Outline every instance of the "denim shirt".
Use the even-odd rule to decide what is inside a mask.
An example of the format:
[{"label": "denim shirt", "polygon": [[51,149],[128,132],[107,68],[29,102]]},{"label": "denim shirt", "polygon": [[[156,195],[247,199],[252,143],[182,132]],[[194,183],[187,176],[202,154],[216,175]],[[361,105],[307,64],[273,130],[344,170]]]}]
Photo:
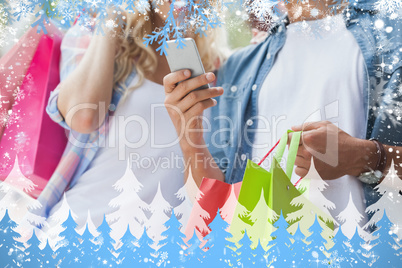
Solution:
[{"label": "denim shirt", "polygon": [[[206,142],[210,149],[211,153],[218,165],[225,174],[225,181],[229,183],[235,183],[242,180],[247,161],[247,159],[251,159],[252,147],[254,141],[256,124],[252,121],[257,115],[258,109],[257,105],[259,92],[264,81],[272,67],[276,56],[285,43],[286,35],[287,17],[283,16],[278,22],[271,27],[268,36],[264,42],[256,45],[251,45],[233,54],[218,72],[217,85],[224,87],[224,94],[217,99],[218,103],[211,111],[211,131],[206,133]],[[402,84],[401,80],[402,66],[402,32],[402,19],[392,19],[375,11],[373,0],[359,0],[359,3],[351,3],[342,13],[347,29],[351,32],[360,48],[364,58],[366,78],[364,82],[364,105],[366,112],[366,139],[375,138],[384,144],[393,145],[402,145],[402,122],[401,118],[402,100]],[[367,207],[380,198],[374,189],[375,185],[364,184],[365,202]],[[381,26],[381,21],[385,24],[377,29],[374,25]],[[389,32],[391,26],[393,30]]]}]

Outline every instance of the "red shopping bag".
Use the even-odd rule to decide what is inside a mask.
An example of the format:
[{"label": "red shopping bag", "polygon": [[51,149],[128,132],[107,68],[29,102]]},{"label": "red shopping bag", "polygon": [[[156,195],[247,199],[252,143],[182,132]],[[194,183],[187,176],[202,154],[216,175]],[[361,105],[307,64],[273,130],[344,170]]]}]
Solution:
[{"label": "red shopping bag", "polygon": [[199,191],[198,198],[194,203],[191,213],[191,215],[185,229],[186,240],[191,238],[195,229],[197,234],[200,239],[210,232],[208,226],[214,219],[219,208],[222,219],[230,224],[235,210],[242,182],[230,184],[213,179],[203,178]]},{"label": "red shopping bag", "polygon": [[[50,25],[48,29],[51,35],[36,34],[36,28],[30,29],[28,36],[34,36],[29,40],[39,40],[32,59],[17,93],[13,95],[13,104],[10,110],[7,124],[0,141],[0,154],[3,158],[0,168],[0,179],[36,198],[44,188],[54,171],[61,157],[67,142],[66,132],[48,116],[45,110],[51,92],[59,83],[60,48],[62,35],[54,26]],[[32,182],[31,187],[21,184],[22,177]],[[21,47],[17,47],[14,52],[23,53]],[[19,70],[22,76],[23,70]]]}]

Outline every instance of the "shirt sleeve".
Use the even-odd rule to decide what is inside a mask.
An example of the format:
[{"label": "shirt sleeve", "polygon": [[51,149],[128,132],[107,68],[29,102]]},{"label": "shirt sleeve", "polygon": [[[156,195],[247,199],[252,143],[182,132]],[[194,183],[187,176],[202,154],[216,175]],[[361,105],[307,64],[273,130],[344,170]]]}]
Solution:
[{"label": "shirt sleeve", "polygon": [[[68,30],[63,39],[61,45],[60,76],[60,82],[64,81],[78,65],[82,59],[88,47],[91,40],[92,34],[92,30],[77,24]],[[46,108],[46,112],[48,113],[52,120],[59,124],[66,129],[71,130],[69,126],[65,122],[64,118],[58,109],[57,102],[59,94],[59,86],[57,86],[55,90],[50,93],[50,97]]]}]

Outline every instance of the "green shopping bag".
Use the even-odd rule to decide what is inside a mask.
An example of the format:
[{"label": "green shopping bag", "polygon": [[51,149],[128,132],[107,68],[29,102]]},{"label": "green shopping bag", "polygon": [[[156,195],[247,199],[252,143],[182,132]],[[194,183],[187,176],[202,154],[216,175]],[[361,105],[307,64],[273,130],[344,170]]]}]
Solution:
[{"label": "green shopping bag", "polygon": [[[309,234],[308,230],[314,220],[317,215],[324,230],[322,235],[329,243],[333,235],[334,224],[331,216],[323,212],[308,200],[303,193],[308,190],[308,179],[304,177],[303,182],[304,191],[299,191],[290,181],[292,174],[301,136],[301,132],[293,132],[292,139],[289,146],[289,151],[286,166],[286,174],[279,164],[281,161],[288,142],[288,133],[293,131],[289,131],[283,135],[277,147],[277,151],[274,158],[269,172],[250,160],[248,160],[243,179],[243,181],[234,215],[231,223],[230,230],[233,236],[232,241],[237,242],[242,238],[245,229],[253,243],[252,247],[257,246],[258,240],[266,251],[268,242],[272,239],[271,234],[275,229],[273,223],[278,219],[281,212],[290,225],[288,229],[289,233],[294,233],[297,227],[296,223],[300,223],[300,229],[305,235]],[[297,215],[298,211],[305,205],[311,215]],[[310,217],[311,219],[304,218],[303,221],[299,221],[304,217]]]}]

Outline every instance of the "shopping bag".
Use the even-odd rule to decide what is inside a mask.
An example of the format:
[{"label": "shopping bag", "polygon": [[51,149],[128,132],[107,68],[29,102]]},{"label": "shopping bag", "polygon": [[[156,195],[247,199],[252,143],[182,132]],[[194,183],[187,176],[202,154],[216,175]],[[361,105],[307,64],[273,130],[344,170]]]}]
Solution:
[{"label": "shopping bag", "polygon": [[[237,206],[230,227],[230,231],[233,236],[232,241],[237,243],[243,236],[245,229],[253,243],[252,247],[256,247],[259,240],[264,249],[268,249],[268,243],[272,240],[271,233],[275,230],[274,223],[279,217],[281,213],[291,226],[287,229],[290,233],[294,233],[301,218],[318,216],[321,221],[321,226],[324,226],[325,236],[328,242],[333,234],[334,224],[331,216],[323,212],[313,204],[292,184],[290,179],[292,175],[300,139],[302,132],[294,132],[289,147],[288,158],[286,164],[286,172],[281,168],[280,163],[288,142],[288,132],[281,137],[270,170],[268,171],[248,159],[243,179],[242,186],[240,190]],[[305,206],[311,213],[298,217],[291,217]],[[307,235],[309,226],[305,224],[300,224],[300,230]],[[304,184],[304,189],[307,190],[308,185]]]},{"label": "shopping bag", "polygon": [[[49,35],[38,34],[39,41],[33,57],[24,77],[23,81],[18,90],[18,95],[14,97],[13,105],[9,111],[11,115],[9,120],[13,119],[16,122],[8,123],[0,140],[0,155],[4,156],[0,170],[0,179],[14,186],[17,190],[21,190],[36,198],[44,188],[54,171],[61,157],[67,142],[66,132],[48,116],[45,110],[50,93],[59,83],[60,48],[62,35],[53,25],[49,25]],[[30,33],[36,29],[30,29]]]},{"label": "shopping bag", "polygon": [[185,229],[186,241],[191,238],[195,230],[199,240],[210,232],[208,225],[212,222],[217,214],[218,210],[222,219],[230,223],[236,208],[238,198],[242,182],[236,183],[232,185],[215,179],[203,178],[203,179],[191,212],[190,217]]},{"label": "shopping bag", "polygon": [[[8,52],[0,58],[0,127],[0,139],[10,118],[12,119],[16,117],[11,116],[11,109],[14,102],[23,97],[20,90],[28,69],[34,56],[41,37],[43,36],[43,32],[39,34],[37,32],[37,25],[36,27],[30,28]],[[47,24],[48,37],[62,39],[62,33],[52,24]]]}]

